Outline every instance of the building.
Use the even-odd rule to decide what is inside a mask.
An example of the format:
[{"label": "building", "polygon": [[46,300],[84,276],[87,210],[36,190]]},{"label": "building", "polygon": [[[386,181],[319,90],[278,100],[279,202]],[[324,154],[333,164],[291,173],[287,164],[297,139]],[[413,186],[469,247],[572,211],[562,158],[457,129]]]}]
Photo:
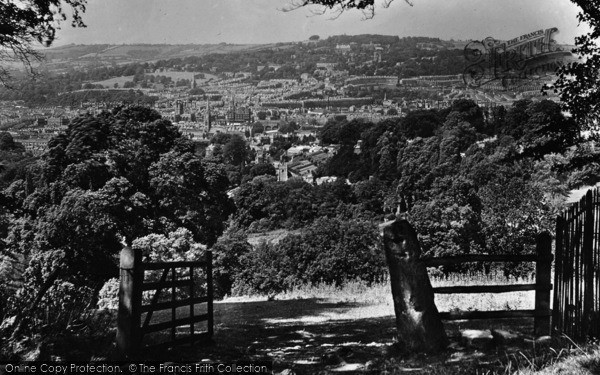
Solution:
[{"label": "building", "polygon": [[228,110],[226,117],[227,124],[240,123],[244,123],[251,122],[252,118],[252,113],[250,109],[245,107],[238,107],[234,106]]}]

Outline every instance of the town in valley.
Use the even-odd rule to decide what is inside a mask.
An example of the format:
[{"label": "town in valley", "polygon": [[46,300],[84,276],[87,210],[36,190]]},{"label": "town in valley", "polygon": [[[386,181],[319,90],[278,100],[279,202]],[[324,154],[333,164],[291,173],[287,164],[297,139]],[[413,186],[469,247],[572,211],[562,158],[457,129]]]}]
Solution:
[{"label": "town in valley", "polygon": [[[43,50],[45,57],[36,68],[41,74],[34,83],[24,83],[21,90],[3,89],[0,93],[0,129],[7,131],[34,156],[46,152],[48,140],[66,129],[72,119],[82,114],[98,114],[116,106],[136,104],[151,107],[170,120],[206,154],[214,152],[215,142],[210,142],[216,134],[237,134],[245,140],[256,162],[271,162],[278,171],[278,178],[300,177],[309,182],[318,182],[318,166],[337,152],[336,145],[325,144],[318,138],[319,130],[330,120],[365,119],[373,123],[405,115],[411,111],[446,108],[459,99],[473,100],[488,113],[496,106],[510,107],[514,102],[524,99],[559,101],[551,90],[542,91],[543,86],[554,82],[554,68],[572,60],[571,46],[554,44],[547,29],[504,42],[495,41],[502,48],[518,49],[522,60],[529,63],[527,74],[515,70],[514,66],[489,66],[491,58],[486,59],[486,80],[473,84],[468,53],[477,50],[477,41],[447,41],[436,38],[369,35],[320,37],[314,34],[308,40],[291,43],[240,45],[222,43],[213,45],[70,45]],[[360,153],[360,142],[355,145],[355,152]]]}]

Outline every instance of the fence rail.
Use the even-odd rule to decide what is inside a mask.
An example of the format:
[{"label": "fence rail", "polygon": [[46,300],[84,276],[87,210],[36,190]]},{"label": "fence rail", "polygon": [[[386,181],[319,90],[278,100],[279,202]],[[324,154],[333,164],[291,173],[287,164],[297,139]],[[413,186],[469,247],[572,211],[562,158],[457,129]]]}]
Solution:
[{"label": "fence rail", "polygon": [[[141,259],[141,252],[126,247],[120,253],[120,267],[121,271],[120,280],[117,343],[119,350],[126,356],[131,357],[136,355],[142,347],[143,338],[146,334],[169,330],[170,336],[169,340],[145,346],[165,347],[211,339],[213,335],[213,296],[212,273],[212,252],[206,252],[206,259],[197,261],[184,261],[144,263]],[[172,310],[169,319],[154,323],[152,319],[155,311]],[[206,279],[201,282],[206,285],[206,295],[200,296],[195,295],[197,287],[201,286],[198,280],[200,273],[195,270],[201,270]],[[145,282],[146,272],[162,271],[159,278]],[[206,331],[200,333],[196,332],[195,324],[206,321]],[[149,303],[143,304],[143,293],[155,291]],[[206,313],[199,314],[194,310],[198,304],[206,304]],[[188,316],[178,317],[178,309],[189,306]],[[189,327],[189,334],[182,337],[178,333],[181,327]],[[170,292],[170,300],[161,300],[161,296]],[[145,316],[143,324],[141,322],[144,312]]]},{"label": "fence rail", "polygon": [[539,258],[538,254],[494,254],[468,254],[464,255],[450,256],[431,258],[423,258],[422,261],[428,267],[446,266],[449,265],[461,264],[469,262],[536,262]]},{"label": "fence rail", "polygon": [[538,335],[548,335],[550,331],[550,319],[552,314],[550,308],[550,294],[553,287],[551,277],[551,269],[553,260],[551,235],[545,231],[536,238],[536,254],[514,255],[509,254],[489,255],[476,254],[423,259],[421,260],[426,267],[433,267],[446,265],[463,264],[469,262],[536,262],[536,282],[532,284],[482,285],[438,287],[433,289],[434,293],[441,294],[474,293],[502,293],[518,291],[535,291],[535,308],[530,310],[468,311],[456,311],[440,313],[442,320],[449,320],[492,319],[534,317],[534,332]]}]

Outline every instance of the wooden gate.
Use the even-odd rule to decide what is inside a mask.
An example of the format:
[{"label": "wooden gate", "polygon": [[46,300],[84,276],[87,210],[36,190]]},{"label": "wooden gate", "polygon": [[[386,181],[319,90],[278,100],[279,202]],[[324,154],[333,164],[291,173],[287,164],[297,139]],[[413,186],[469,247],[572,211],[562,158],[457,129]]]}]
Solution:
[{"label": "wooden gate", "polygon": [[[119,350],[126,356],[135,355],[141,347],[164,347],[210,340],[213,334],[213,296],[212,273],[212,253],[207,250],[205,259],[200,261],[183,261],[142,263],[140,251],[126,247],[120,253],[120,280],[117,343]],[[168,330],[168,340],[143,344],[145,335]],[[206,303],[206,312],[197,313],[196,306]],[[206,330],[199,332],[195,324],[206,322]],[[151,299],[147,304],[143,302],[144,292]],[[152,322],[155,315],[160,315],[158,322]],[[153,314],[158,311],[169,311],[169,313]],[[155,278],[148,280],[148,273]],[[203,295],[196,294],[203,289]],[[182,315],[182,308],[187,311]],[[200,280],[203,275],[206,280]]]},{"label": "wooden gate", "polygon": [[565,334],[575,340],[585,340],[592,337],[600,338],[600,219],[600,196],[599,189],[589,191],[581,200],[570,207],[557,218],[556,231],[556,251],[555,284],[552,325],[554,333]]}]

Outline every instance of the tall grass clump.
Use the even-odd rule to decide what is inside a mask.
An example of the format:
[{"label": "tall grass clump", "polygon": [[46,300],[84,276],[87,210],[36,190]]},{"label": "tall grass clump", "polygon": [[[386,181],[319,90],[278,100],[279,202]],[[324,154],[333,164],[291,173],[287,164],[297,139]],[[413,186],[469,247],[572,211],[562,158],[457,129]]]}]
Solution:
[{"label": "tall grass clump", "polygon": [[534,344],[530,350],[522,351],[514,354],[507,358],[506,367],[507,374],[522,375],[551,375],[558,374],[581,375],[593,375],[600,374],[600,346],[597,342],[589,342],[584,345],[578,345],[569,338],[565,336],[561,337],[553,338],[551,345],[537,348]]}]

